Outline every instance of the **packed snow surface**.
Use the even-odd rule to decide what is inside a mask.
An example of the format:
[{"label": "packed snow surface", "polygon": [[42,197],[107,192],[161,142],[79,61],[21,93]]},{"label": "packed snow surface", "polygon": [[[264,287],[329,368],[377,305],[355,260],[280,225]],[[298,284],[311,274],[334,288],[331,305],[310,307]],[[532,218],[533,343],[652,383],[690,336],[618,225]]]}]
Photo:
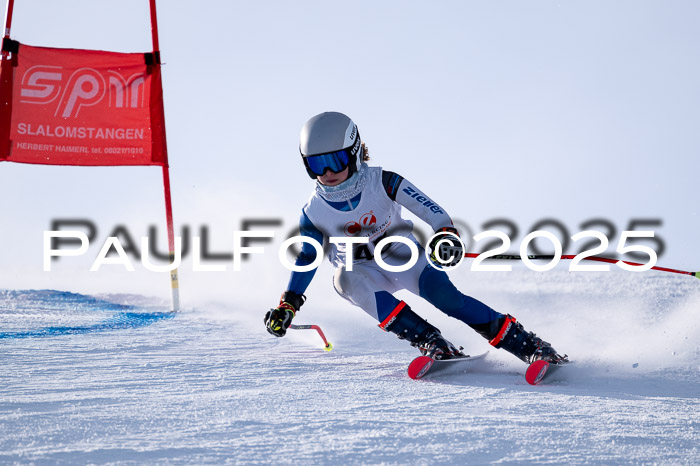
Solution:
[{"label": "packed snow surface", "polygon": [[[633,463],[698,464],[700,438],[700,280],[660,273],[572,273],[516,271],[509,274],[464,274],[452,276],[460,288],[503,312],[508,312],[576,361],[545,386],[529,386],[524,379],[524,364],[494,348],[465,372],[415,381],[406,376],[406,366],[418,352],[390,334],[383,333],[361,310],[349,306],[332,292],[311,297],[294,322],[319,324],[335,347],[328,353],[313,330],[290,330],[286,338],[273,338],[263,327],[262,316],[271,303],[261,297],[258,303],[205,304],[170,315],[165,307],[138,296],[90,296],[54,291],[0,291],[0,462],[73,463],[135,462],[160,463],[330,464]],[[436,324],[450,340],[475,354],[489,349],[487,343],[463,324],[441,315],[418,298],[404,295],[414,309]]]}]

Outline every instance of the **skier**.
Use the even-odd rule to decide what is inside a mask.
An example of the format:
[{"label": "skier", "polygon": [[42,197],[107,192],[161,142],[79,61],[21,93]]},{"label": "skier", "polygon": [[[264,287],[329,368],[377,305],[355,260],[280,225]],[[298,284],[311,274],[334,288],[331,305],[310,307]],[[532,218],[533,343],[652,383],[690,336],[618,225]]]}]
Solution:
[{"label": "skier", "polygon": [[[367,237],[370,241],[365,244],[334,243],[330,245],[329,259],[334,266],[334,288],[343,298],[360,307],[379,322],[380,328],[407,340],[423,354],[438,359],[449,359],[463,354],[441,335],[440,330],[416,314],[406,302],[397,299],[392,293],[404,288],[422,297],[446,314],[463,322],[485,338],[495,347],[504,349],[527,363],[542,359],[554,363],[564,362],[567,356],[560,356],[549,344],[528,331],[512,316],[500,314],[481,302],[460,292],[451,282],[445,272],[429,264],[421,246],[411,232],[412,223],[400,217],[402,205],[443,235],[434,238],[428,248],[430,259],[436,266],[453,265],[463,259],[464,251],[458,233],[446,211],[406,179],[395,173],[367,165],[368,152],[353,121],[343,113],[325,112],[309,119],[301,130],[300,150],[303,162],[310,177],[316,180],[315,190],[302,210],[300,221],[300,234],[314,239],[321,244],[328,237]],[[292,272],[288,285],[277,307],[267,312],[264,321],[269,333],[278,337],[284,336],[293,319],[306,299],[304,293],[315,273],[314,269],[306,272]],[[388,236],[403,236],[416,244],[421,252],[415,265],[406,271],[392,272],[382,269],[373,258],[374,249],[380,240]],[[385,264],[401,265],[406,263],[411,251],[406,244],[395,242],[381,251]],[[316,250],[310,243],[304,243],[296,261],[297,266],[310,265],[316,258]],[[454,246],[440,251],[435,245],[446,236]],[[346,255],[352,250],[352,270],[347,270]]]}]

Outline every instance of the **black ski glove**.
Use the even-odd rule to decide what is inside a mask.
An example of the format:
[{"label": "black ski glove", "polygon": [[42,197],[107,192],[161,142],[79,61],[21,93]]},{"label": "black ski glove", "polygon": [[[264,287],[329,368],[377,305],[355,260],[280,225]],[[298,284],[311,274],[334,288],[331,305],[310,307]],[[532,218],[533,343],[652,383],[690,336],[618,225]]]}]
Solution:
[{"label": "black ski glove", "polygon": [[[440,228],[436,233],[446,233],[435,237],[428,246],[428,250],[430,254],[430,260],[436,265],[441,268],[449,268],[458,265],[464,258],[465,251],[459,238],[459,234],[455,228],[451,227]],[[442,243],[437,247],[440,240]],[[439,257],[442,261],[438,260]]]},{"label": "black ski glove", "polygon": [[282,295],[280,303],[278,307],[267,312],[264,319],[264,322],[269,333],[277,337],[283,337],[291,324],[292,320],[301,306],[305,302],[306,297],[290,291],[286,291]]}]

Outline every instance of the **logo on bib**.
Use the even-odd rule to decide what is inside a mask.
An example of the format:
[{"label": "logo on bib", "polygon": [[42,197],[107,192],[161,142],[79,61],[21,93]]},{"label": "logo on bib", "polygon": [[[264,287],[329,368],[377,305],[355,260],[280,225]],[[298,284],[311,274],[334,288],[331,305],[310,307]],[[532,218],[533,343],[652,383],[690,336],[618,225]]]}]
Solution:
[{"label": "logo on bib", "polygon": [[353,221],[346,223],[344,229],[346,236],[355,236],[359,234],[362,230],[373,229],[377,222],[376,216],[373,214],[373,210],[369,212],[364,214],[360,218],[359,222]]}]

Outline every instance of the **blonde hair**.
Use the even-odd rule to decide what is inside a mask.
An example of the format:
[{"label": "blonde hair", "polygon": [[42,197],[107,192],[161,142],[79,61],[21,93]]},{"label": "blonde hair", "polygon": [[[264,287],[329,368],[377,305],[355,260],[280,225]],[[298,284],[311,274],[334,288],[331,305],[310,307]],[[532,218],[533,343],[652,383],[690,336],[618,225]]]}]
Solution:
[{"label": "blonde hair", "polygon": [[363,141],[362,144],[362,162],[367,162],[370,160],[369,151],[365,143]]}]

